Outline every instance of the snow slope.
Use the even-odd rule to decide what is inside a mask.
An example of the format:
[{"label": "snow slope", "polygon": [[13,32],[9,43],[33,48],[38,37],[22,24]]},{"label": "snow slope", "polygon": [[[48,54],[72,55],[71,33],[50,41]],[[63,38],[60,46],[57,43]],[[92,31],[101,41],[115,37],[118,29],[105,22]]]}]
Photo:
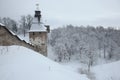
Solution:
[{"label": "snow slope", "polygon": [[109,64],[100,65],[93,67],[92,70],[95,74],[94,76],[96,77],[96,80],[120,80],[120,61],[116,61],[118,62],[107,63]]},{"label": "snow slope", "polygon": [[73,72],[61,65],[48,59],[40,54],[37,53],[31,50],[20,46],[16,46],[4,47],[0,46],[0,80],[88,80],[85,75],[80,75],[79,73]]}]

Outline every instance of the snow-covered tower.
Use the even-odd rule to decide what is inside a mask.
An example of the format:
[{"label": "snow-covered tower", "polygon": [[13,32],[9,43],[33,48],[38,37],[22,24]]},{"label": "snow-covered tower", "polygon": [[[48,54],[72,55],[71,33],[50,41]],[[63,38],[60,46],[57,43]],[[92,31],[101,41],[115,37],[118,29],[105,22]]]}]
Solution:
[{"label": "snow-covered tower", "polygon": [[32,45],[36,48],[37,48],[39,52],[43,54],[45,56],[47,56],[47,34],[49,31],[49,26],[45,26],[42,22],[41,24],[41,12],[38,8],[38,6],[36,11],[35,9],[35,13],[31,28],[30,27],[29,36],[29,40]]}]

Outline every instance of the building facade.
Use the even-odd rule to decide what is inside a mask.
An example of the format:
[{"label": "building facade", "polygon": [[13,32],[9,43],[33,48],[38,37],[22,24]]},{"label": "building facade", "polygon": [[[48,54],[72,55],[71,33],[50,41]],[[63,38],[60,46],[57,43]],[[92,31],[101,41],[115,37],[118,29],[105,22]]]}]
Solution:
[{"label": "building facade", "polygon": [[45,56],[47,56],[47,35],[49,31],[50,31],[49,26],[45,26],[41,21],[41,11],[37,10],[36,9],[35,13],[31,28],[30,27],[29,36],[30,43],[38,49],[40,53],[41,53]]}]

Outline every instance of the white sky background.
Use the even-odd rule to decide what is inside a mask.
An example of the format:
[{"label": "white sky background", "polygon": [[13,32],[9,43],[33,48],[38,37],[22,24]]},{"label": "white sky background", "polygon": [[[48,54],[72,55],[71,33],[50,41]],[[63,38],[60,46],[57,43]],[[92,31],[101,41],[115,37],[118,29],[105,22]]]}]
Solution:
[{"label": "white sky background", "polygon": [[35,4],[38,3],[39,3],[40,9],[42,12],[42,18],[45,23],[50,24],[51,28],[57,28],[57,27],[69,24],[78,25],[84,25],[84,26],[88,25],[97,26],[101,25],[105,27],[111,26],[116,27],[120,27],[120,0],[0,0],[0,16],[3,17],[9,17],[13,19],[19,20],[21,15],[25,15],[29,14],[34,15],[34,11],[36,8]]}]

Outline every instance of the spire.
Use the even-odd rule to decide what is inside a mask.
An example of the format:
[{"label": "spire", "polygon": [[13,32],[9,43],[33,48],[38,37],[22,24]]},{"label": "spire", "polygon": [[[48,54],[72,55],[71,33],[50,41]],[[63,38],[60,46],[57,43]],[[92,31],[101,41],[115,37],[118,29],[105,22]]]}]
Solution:
[{"label": "spire", "polygon": [[36,10],[39,11],[39,4],[37,2],[36,6]]}]

